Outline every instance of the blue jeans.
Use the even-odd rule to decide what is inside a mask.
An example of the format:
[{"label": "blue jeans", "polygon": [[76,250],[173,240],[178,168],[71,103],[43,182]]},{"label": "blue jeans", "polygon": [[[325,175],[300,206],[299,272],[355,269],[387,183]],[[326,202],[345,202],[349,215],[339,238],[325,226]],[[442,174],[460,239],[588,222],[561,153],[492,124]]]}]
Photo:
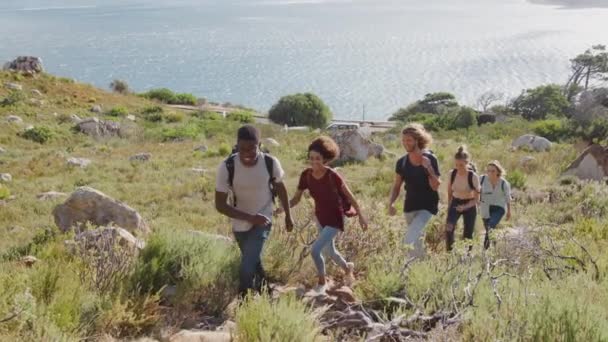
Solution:
[{"label": "blue jeans", "polygon": [[489,240],[490,231],[495,228],[500,222],[505,214],[505,209],[501,207],[497,206],[489,205],[490,218],[484,218],[483,220],[486,232],[484,243],[484,247],[485,249],[489,248],[490,244],[490,238]]},{"label": "blue jeans", "polygon": [[457,206],[464,205],[470,202],[470,199],[463,199],[453,198],[448,209],[446,234],[447,250],[451,250],[455,239],[455,231],[458,220],[462,215],[464,223],[463,239],[472,239],[475,227],[475,223],[477,215],[477,207],[475,206],[468,209],[462,212],[458,212],[456,209]]},{"label": "blue jeans", "polygon": [[340,231],[338,229],[328,226],[324,227],[319,227],[319,236],[313,244],[311,248],[311,255],[315,264],[319,276],[325,276],[326,272],[323,254],[327,257],[331,258],[336,264],[345,270],[347,269],[347,263],[335,247],[335,238]]},{"label": "blue jeans", "polygon": [[410,257],[422,257],[424,254],[424,248],[422,238],[424,234],[424,229],[429,221],[430,221],[433,215],[432,213],[426,210],[416,210],[418,211],[406,212],[405,216],[407,224],[407,229],[404,241],[405,244],[413,246],[414,249],[410,252]]},{"label": "blue jeans", "polygon": [[239,293],[244,296],[248,290],[252,290],[260,292],[264,283],[266,278],[261,259],[264,244],[270,233],[270,226],[264,227],[254,226],[249,231],[243,232],[234,232],[235,237],[241,252],[241,260],[239,272]]}]

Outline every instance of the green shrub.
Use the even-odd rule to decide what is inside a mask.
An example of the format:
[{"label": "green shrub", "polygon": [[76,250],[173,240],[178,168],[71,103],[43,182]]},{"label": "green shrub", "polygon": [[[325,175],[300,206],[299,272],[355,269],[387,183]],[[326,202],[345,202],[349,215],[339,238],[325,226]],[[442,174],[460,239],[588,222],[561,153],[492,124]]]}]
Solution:
[{"label": "green shrub", "polygon": [[253,113],[245,111],[237,111],[230,113],[227,115],[227,119],[241,123],[253,123],[254,121]]},{"label": "green shrub", "polygon": [[9,189],[3,185],[1,183],[0,185],[0,200],[4,200],[9,198],[11,194]]},{"label": "green shrub", "polygon": [[238,272],[239,259],[237,250],[233,244],[222,240],[218,240],[215,236],[183,231],[168,231],[154,234],[149,240],[145,248],[140,252],[131,281],[132,288],[141,293],[154,293],[166,286],[176,286],[179,300],[194,302],[204,302],[208,310],[216,312],[222,310],[231,300],[236,291],[236,283]]},{"label": "green shrub", "polygon": [[128,115],[129,113],[128,109],[124,107],[119,106],[111,109],[110,111],[106,112],[106,115],[113,117],[124,117]]},{"label": "green shrub", "polygon": [[525,189],[526,185],[526,177],[524,173],[518,170],[514,170],[510,172],[509,172],[506,177],[507,180],[510,184],[512,188],[521,189]]},{"label": "green shrub", "polygon": [[463,106],[455,117],[454,120],[453,128],[457,129],[458,128],[468,128],[477,125],[477,114],[475,110],[471,108]]},{"label": "green shrub", "polygon": [[1,101],[0,102],[0,106],[9,106],[17,104],[26,100],[27,98],[25,94],[21,91],[12,91]]},{"label": "green shrub", "polygon": [[569,130],[562,120],[556,119],[549,119],[536,122],[532,125],[532,129],[535,134],[546,138],[552,141],[560,141],[568,137],[569,133]]},{"label": "green shrub", "polygon": [[152,89],[142,95],[147,98],[157,100],[164,103],[171,103],[176,95],[169,89],[165,88],[160,88],[158,89]]},{"label": "green shrub", "polygon": [[277,103],[273,105],[269,112],[269,119],[274,122],[281,125],[286,124],[290,126],[309,126],[315,128],[324,128],[332,118],[332,114],[330,110],[322,100],[317,96],[311,93],[297,93],[299,94],[290,95],[282,97]]},{"label": "green shrub", "polygon": [[179,141],[187,139],[195,139],[200,135],[202,131],[201,127],[194,123],[188,123],[181,126],[168,128],[164,128],[162,132],[162,141]]},{"label": "green shrub", "polygon": [[398,253],[390,255],[380,255],[375,257],[368,267],[368,271],[365,276],[365,279],[361,282],[357,288],[357,292],[363,299],[372,301],[386,298],[399,296],[405,287],[405,281],[402,275],[403,257]]},{"label": "green shrub", "polygon": [[187,93],[178,93],[177,95],[176,93],[171,103],[173,104],[194,105],[198,104],[197,103],[197,99],[193,94]]},{"label": "green shrub", "polygon": [[161,122],[163,119],[163,115],[164,111],[162,107],[160,106],[148,106],[150,107],[145,107],[141,112],[142,115],[146,121],[155,122]]},{"label": "green shrub", "polygon": [[293,296],[288,296],[282,297],[277,300],[273,300],[266,295],[255,298],[250,297],[239,307],[236,316],[236,322],[237,326],[236,335],[237,340],[242,341],[281,341],[304,342],[316,341],[320,333],[320,330],[311,309]]},{"label": "green shrub", "polygon": [[223,119],[222,115],[216,112],[210,111],[197,111],[192,114],[193,117],[204,120],[221,120]]},{"label": "green shrub", "polygon": [[55,134],[48,127],[42,126],[38,126],[20,133],[20,136],[26,139],[42,144],[44,144],[54,137]]},{"label": "green shrub", "polygon": [[184,114],[179,112],[170,112],[165,115],[164,118],[167,123],[173,123],[182,122],[184,119]]}]

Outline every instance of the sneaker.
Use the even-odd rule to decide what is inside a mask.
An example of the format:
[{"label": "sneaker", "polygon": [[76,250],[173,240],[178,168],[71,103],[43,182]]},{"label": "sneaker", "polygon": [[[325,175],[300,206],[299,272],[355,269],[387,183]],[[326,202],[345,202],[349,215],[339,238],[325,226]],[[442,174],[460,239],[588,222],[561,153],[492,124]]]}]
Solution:
[{"label": "sneaker", "polygon": [[345,265],[347,265],[347,272],[344,278],[345,285],[348,286],[352,286],[355,280],[354,273],[354,263],[350,262],[349,262]]},{"label": "sneaker", "polygon": [[327,290],[326,284],[319,284],[315,286],[313,290],[317,293],[317,294],[322,295],[326,294],[326,290]]}]

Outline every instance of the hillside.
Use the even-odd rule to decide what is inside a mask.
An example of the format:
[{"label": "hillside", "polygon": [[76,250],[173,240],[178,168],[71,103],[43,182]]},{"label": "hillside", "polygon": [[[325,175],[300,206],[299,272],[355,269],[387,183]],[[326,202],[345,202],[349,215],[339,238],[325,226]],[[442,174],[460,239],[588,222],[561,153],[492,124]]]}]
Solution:
[{"label": "hillside", "polygon": [[[357,267],[357,281],[353,287],[356,303],[338,313],[310,309],[320,303],[296,299],[300,290],[315,285],[314,268],[306,245],[314,235],[310,200],[296,209],[296,232],[288,235],[278,217],[265,252],[265,266],[281,291],[293,293],[252,299],[240,306],[235,305],[237,254],[235,245],[218,242],[216,234],[231,237],[228,220],[217,213],[213,204],[216,168],[232,147],[240,122],[222,119],[207,113],[184,113],[135,95],[120,95],[47,74],[32,78],[0,72],[0,99],[13,98],[0,107],[0,173],[9,173],[13,179],[2,186],[10,191],[0,205],[0,341],[102,340],[148,338],[166,340],[180,329],[213,329],[227,321],[235,321],[234,336],[239,341],[260,340],[295,341],[328,340],[359,341],[383,330],[382,341],[404,340],[408,335],[434,340],[608,341],[608,257],[605,252],[608,239],[608,190],[604,184],[588,183],[559,176],[578,153],[571,144],[554,144],[549,152],[511,151],[511,141],[530,130],[530,124],[521,119],[435,134],[432,148],[439,160],[444,182],[458,145],[467,144],[479,169],[491,160],[500,159],[517,191],[512,220],[500,226],[496,247],[486,254],[481,250],[482,226],[478,221],[473,252],[468,254],[463,243],[451,254],[444,253],[445,185],[441,189],[443,207],[427,229],[426,242],[431,253],[428,259],[408,263],[401,243],[405,230],[405,219],[387,215],[388,192],[394,176],[394,157],[341,165],[340,170],[367,212],[372,227],[364,233],[352,219],[337,246]],[[148,244],[137,256],[127,255],[124,268],[112,268],[110,255],[99,257],[84,251],[74,253],[63,241],[73,239],[73,233],[61,233],[54,223],[53,209],[79,187],[91,187],[137,210],[153,233],[139,236]],[[306,144],[318,134],[310,132],[285,132],[275,125],[260,125],[264,137],[272,137],[281,144],[270,149],[285,167],[288,190],[292,193],[305,162]],[[121,124],[121,136],[95,138],[74,131],[74,114],[81,118],[93,117]],[[373,137],[398,156],[403,154],[398,130]],[[373,313],[373,321],[352,318],[357,324],[349,325],[338,319],[361,308]],[[88,158],[91,164],[84,168],[67,165],[68,158]],[[30,140],[32,136],[24,133],[31,124],[44,143]],[[47,200],[38,199],[37,195],[52,191],[66,194]],[[149,152],[149,161],[129,160],[133,155]],[[332,265],[331,275],[338,284],[342,274]],[[38,260],[29,268],[22,259],[32,255]],[[10,91],[4,83],[18,83],[23,90]],[[112,279],[108,286],[101,288],[99,279]],[[23,122],[8,122],[11,115],[20,117]],[[103,112],[90,112],[98,104]]]}]

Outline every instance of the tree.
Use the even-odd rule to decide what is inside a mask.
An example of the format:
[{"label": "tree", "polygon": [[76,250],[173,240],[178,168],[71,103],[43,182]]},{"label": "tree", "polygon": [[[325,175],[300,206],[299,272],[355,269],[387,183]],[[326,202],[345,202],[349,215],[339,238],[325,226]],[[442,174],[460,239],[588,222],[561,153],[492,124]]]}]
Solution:
[{"label": "tree", "polygon": [[391,115],[388,121],[407,121],[408,116],[421,113],[438,114],[443,114],[454,113],[459,109],[459,105],[454,95],[446,92],[438,92],[436,93],[432,93],[426,94],[424,98],[408,105],[406,108],[401,108]]},{"label": "tree", "polygon": [[608,52],[605,45],[595,45],[583,53],[570,60],[571,64],[571,74],[566,84],[565,89],[566,96],[570,101],[579,90],[588,90],[591,81],[595,80],[604,81],[608,81]]},{"label": "tree", "polygon": [[504,93],[489,91],[484,93],[478,98],[477,103],[477,108],[483,113],[487,112],[491,107],[493,104],[504,99]]},{"label": "tree", "polygon": [[561,87],[557,85],[544,85],[536,88],[525,90],[520,96],[513,100],[512,104],[511,104],[513,111],[521,115],[528,120],[540,120],[544,119],[549,115],[563,116],[569,107],[569,103],[566,97],[562,94]]},{"label": "tree", "polygon": [[111,82],[110,87],[111,90],[117,93],[124,94],[130,93],[129,92],[129,88],[128,84],[124,81],[116,79]]},{"label": "tree", "polygon": [[269,119],[274,122],[282,125],[286,124],[290,126],[307,126],[315,128],[324,128],[328,124],[332,117],[331,111],[319,97],[311,93],[299,93],[282,97],[277,103],[273,105],[269,112]]},{"label": "tree", "polygon": [[463,106],[458,113],[455,118],[454,123],[454,128],[468,128],[472,126],[477,125],[477,113],[474,109],[469,107]]}]

